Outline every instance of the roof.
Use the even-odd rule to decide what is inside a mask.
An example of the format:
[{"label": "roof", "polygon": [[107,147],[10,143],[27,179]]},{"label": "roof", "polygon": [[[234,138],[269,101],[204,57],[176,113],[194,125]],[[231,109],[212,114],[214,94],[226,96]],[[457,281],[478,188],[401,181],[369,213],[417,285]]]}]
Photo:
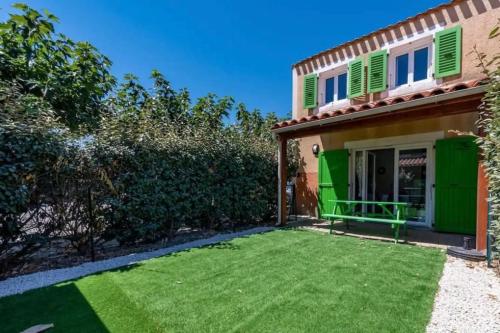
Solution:
[{"label": "roof", "polygon": [[316,121],[328,118],[332,118],[354,113],[361,113],[364,111],[374,110],[379,108],[420,99],[463,90],[469,89],[483,85],[487,83],[486,79],[479,79],[475,80],[470,80],[446,86],[441,86],[431,89],[417,92],[407,95],[387,98],[372,102],[354,106],[350,106],[345,108],[327,112],[320,113],[316,115],[306,116],[297,119],[293,119],[277,123],[271,128],[274,130],[294,125]]},{"label": "roof", "polygon": [[352,40],[331,48],[323,51],[299,61],[293,65],[292,64],[292,68],[303,63],[337,50],[358,42],[361,42],[370,38],[377,34],[399,27],[405,24],[418,19],[422,17],[430,14],[453,6],[465,0],[453,0],[438,6],[429,9],[416,15],[383,28],[377,30]]}]

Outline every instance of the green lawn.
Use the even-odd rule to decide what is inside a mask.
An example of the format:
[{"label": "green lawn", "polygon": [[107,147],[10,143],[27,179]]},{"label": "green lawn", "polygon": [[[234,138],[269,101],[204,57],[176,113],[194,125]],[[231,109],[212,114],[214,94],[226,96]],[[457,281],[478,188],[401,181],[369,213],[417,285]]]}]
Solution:
[{"label": "green lawn", "polygon": [[17,332],[34,324],[54,323],[56,332],[319,332],[423,332],[429,319],[438,282],[446,255],[440,250],[329,235],[310,231],[283,230],[238,239],[216,246],[187,251],[147,261],[130,268],[103,273],[10,297],[0,299],[0,332]]}]

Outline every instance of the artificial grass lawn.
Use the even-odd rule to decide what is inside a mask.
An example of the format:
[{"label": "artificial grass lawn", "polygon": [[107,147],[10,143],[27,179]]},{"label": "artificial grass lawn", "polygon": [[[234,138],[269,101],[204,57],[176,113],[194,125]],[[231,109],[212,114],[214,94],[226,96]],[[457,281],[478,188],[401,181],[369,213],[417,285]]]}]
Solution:
[{"label": "artificial grass lawn", "polygon": [[0,332],[18,332],[32,325],[43,323],[55,323],[55,332],[313,332],[423,332],[430,317],[434,297],[445,258],[444,253],[440,250],[356,239],[342,236],[332,236],[311,231],[282,230],[238,239],[215,246],[192,250],[150,260],[125,269],[107,272],[5,298],[0,298]]}]

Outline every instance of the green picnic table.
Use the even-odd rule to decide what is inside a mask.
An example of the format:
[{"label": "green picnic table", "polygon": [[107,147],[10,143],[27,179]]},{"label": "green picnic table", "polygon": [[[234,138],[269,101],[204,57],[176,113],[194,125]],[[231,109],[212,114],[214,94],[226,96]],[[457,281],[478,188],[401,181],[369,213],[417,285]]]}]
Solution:
[{"label": "green picnic table", "polygon": [[[321,217],[330,220],[330,234],[333,234],[333,226],[334,220],[338,219],[343,220],[346,224],[346,228],[349,229],[348,221],[353,220],[359,222],[369,222],[390,224],[394,232],[395,243],[397,243],[399,239],[399,230],[401,225],[403,225],[405,236],[407,232],[407,221],[406,219],[408,203],[404,202],[388,202],[370,201],[348,200],[328,200],[333,203],[332,213],[321,214]],[[363,208],[365,205],[379,207],[379,213],[365,213]]]}]

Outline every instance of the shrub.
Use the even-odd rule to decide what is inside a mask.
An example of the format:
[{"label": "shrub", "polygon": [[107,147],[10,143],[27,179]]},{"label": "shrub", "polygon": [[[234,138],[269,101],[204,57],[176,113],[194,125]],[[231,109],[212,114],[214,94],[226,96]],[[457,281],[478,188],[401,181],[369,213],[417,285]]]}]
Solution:
[{"label": "shrub", "polygon": [[[484,162],[489,181],[489,188],[491,208],[491,219],[490,232],[493,236],[495,252],[495,256],[499,259],[500,241],[500,142],[500,54],[494,54],[491,58],[475,49],[479,62],[478,67],[482,68],[484,74],[487,75],[489,81],[481,108],[479,125],[484,135],[478,138],[478,142],[482,150],[484,157]],[[491,31],[489,38],[498,40],[500,37],[499,24]]]},{"label": "shrub", "polygon": [[[192,104],[187,89],[175,91],[160,72],[152,70],[153,89],[145,89],[134,75],[128,74],[117,88],[109,72],[110,61],[89,44],[75,42],[61,35],[55,35],[53,24],[58,19],[49,13],[42,14],[22,4],[15,4],[21,15],[11,15],[0,27],[0,68],[0,274],[53,239],[63,237],[81,254],[92,253],[94,240],[117,239],[123,243],[147,242],[165,238],[172,238],[180,227],[199,229],[223,229],[268,220],[276,213],[277,164],[276,147],[269,128],[279,119],[271,112],[264,118],[259,110],[248,111],[244,104],[237,105],[236,124],[229,124],[228,117],[234,106],[233,98],[209,94]],[[297,166],[297,145],[291,142],[289,169],[292,175]]]},{"label": "shrub", "polygon": [[131,124],[114,117],[104,122],[103,128],[96,136],[92,152],[109,181],[109,194],[102,204],[104,214],[111,225],[107,232],[107,237],[116,237],[126,242],[172,237],[179,226],[183,225],[195,228],[217,228],[225,220],[238,223],[248,223],[269,218],[275,208],[276,160],[272,143],[231,129],[217,131],[204,127],[180,129],[157,122],[146,116]]}]

